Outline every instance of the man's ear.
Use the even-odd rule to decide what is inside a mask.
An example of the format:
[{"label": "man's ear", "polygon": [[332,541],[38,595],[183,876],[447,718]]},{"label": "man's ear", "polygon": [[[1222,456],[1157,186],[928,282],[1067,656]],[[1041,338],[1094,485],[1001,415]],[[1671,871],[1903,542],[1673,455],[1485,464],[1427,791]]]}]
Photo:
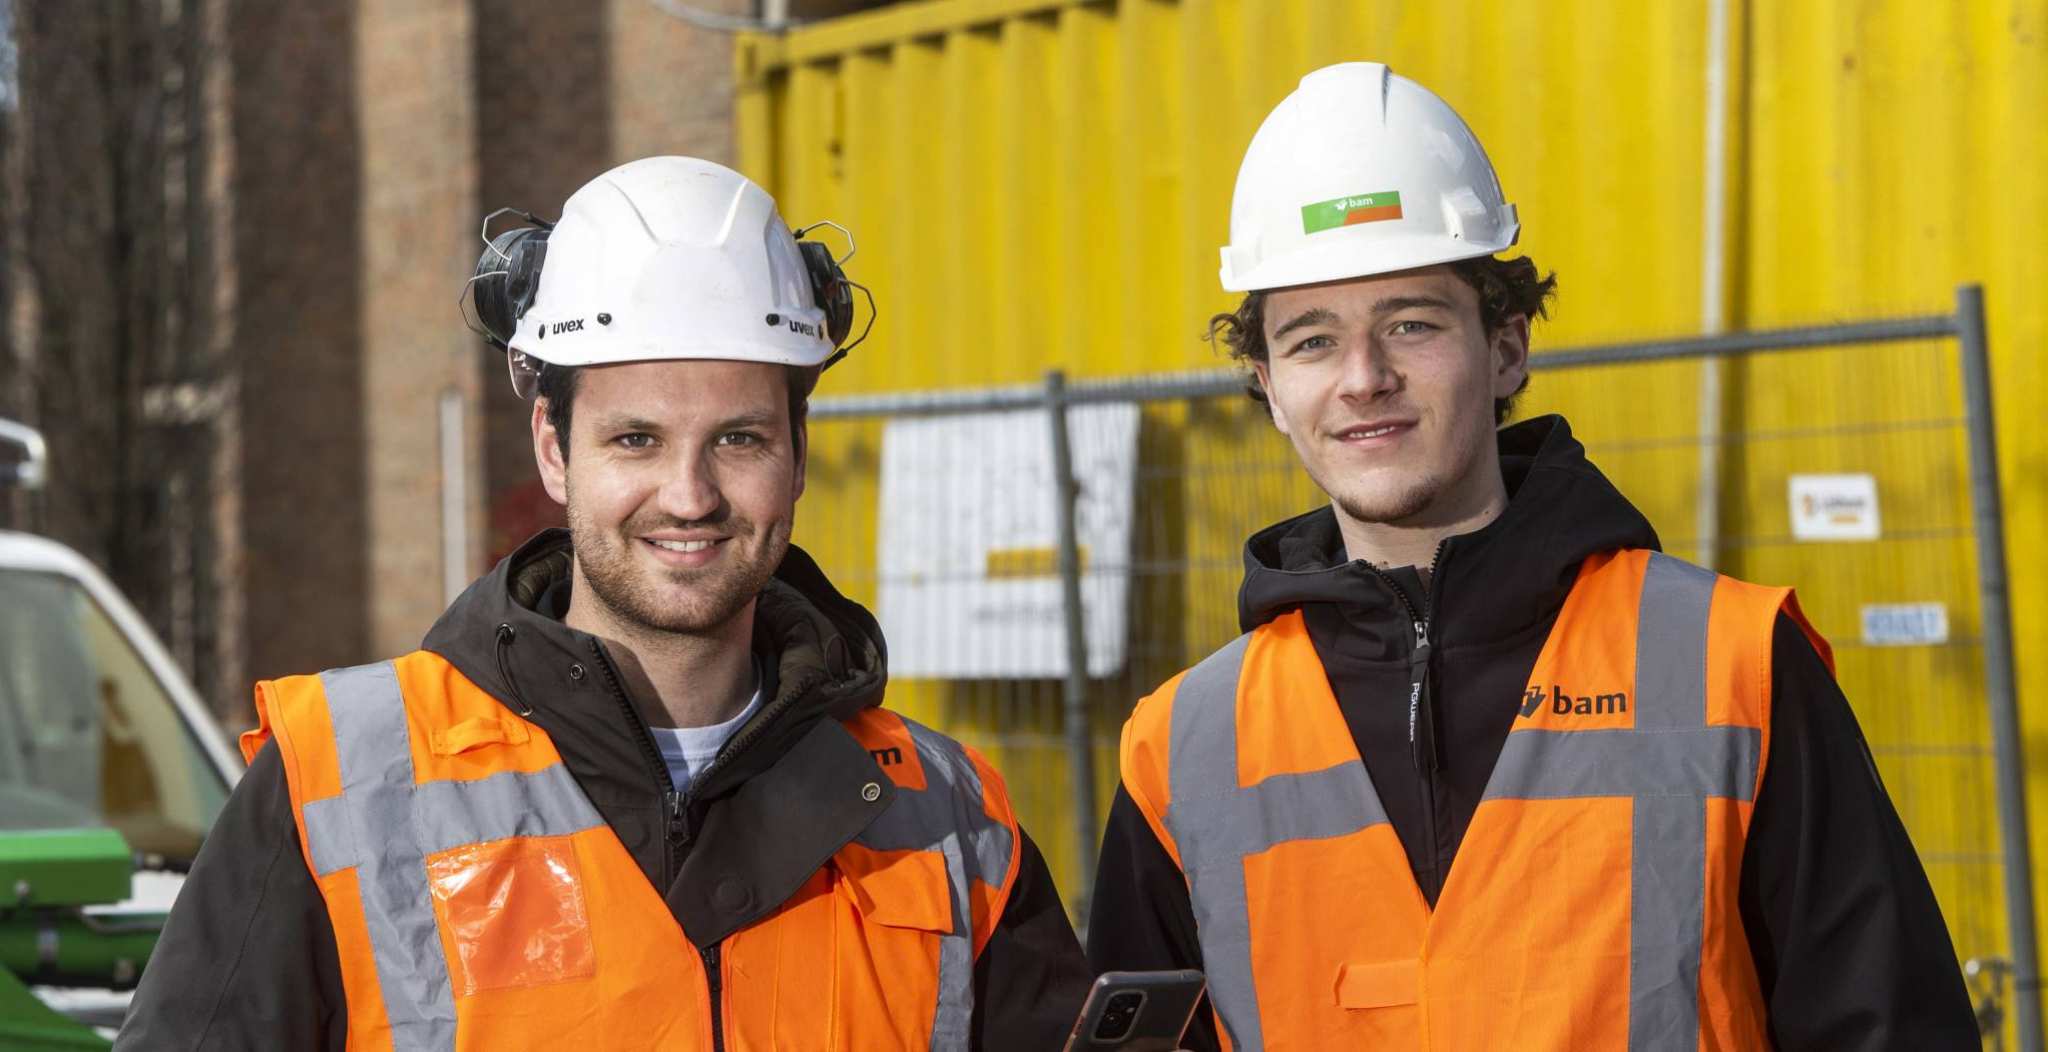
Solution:
[{"label": "man's ear", "polygon": [[1270,361],[1253,360],[1252,365],[1260,389],[1265,395],[1265,401],[1274,425],[1281,434],[1292,436],[1284,414],[1278,402],[1273,396]]},{"label": "man's ear", "polygon": [[1490,342],[1493,371],[1492,390],[1495,399],[1508,398],[1523,388],[1527,380],[1529,360],[1529,322],[1526,315],[1516,315],[1504,321],[1492,335]]},{"label": "man's ear", "polygon": [[567,500],[566,478],[567,468],[558,433],[547,418],[547,399],[541,398],[534,401],[530,422],[537,466],[545,490],[556,503],[566,506]]}]

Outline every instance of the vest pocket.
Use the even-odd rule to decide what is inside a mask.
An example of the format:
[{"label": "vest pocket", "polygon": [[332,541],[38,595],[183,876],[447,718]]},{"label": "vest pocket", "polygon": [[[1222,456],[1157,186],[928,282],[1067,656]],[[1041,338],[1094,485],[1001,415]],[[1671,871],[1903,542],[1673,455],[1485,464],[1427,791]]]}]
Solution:
[{"label": "vest pocket", "polygon": [[939,995],[938,967],[954,937],[953,911],[944,859],[938,852],[915,850],[878,851],[853,842],[835,854],[832,896],[836,902],[832,993],[833,1041],[815,1046],[790,1043],[789,1047],[819,1047],[837,1050],[910,1049],[954,1046],[934,1043],[932,1032]]},{"label": "vest pocket", "polygon": [[571,836],[513,838],[455,848],[426,858],[428,875],[455,995],[466,996],[485,991],[531,987],[594,976],[595,967],[582,879]]},{"label": "vest pocket", "polygon": [[1347,1009],[1367,1009],[1413,1005],[1419,1002],[1420,961],[1413,959],[1388,961],[1344,963],[1338,970],[1335,987],[1337,1005]]},{"label": "vest pocket", "polygon": [[851,844],[834,859],[844,878],[841,885],[866,923],[950,935],[954,930],[953,906],[943,856],[932,851],[875,852]]}]

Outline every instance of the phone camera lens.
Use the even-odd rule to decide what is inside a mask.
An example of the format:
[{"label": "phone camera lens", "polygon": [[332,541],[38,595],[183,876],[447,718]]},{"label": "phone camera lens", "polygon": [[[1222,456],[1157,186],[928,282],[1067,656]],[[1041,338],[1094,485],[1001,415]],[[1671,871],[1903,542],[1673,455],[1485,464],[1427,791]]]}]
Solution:
[{"label": "phone camera lens", "polygon": [[1127,1036],[1133,1027],[1144,998],[1141,992],[1127,991],[1112,996],[1107,1003],[1093,1035],[1094,1039],[1100,1041],[1117,1041]]}]

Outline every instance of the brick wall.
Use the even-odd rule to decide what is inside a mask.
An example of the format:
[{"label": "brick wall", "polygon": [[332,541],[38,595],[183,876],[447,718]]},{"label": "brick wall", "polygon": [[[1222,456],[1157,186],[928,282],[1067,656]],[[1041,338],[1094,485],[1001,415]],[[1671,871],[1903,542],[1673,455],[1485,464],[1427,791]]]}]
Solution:
[{"label": "brick wall", "polygon": [[366,533],[369,525],[361,458],[367,426],[362,409],[362,199],[353,5],[339,0],[309,0],[303,3],[249,5],[229,20],[233,139],[234,255],[238,289],[233,336],[240,364],[241,456],[245,677],[256,678],[312,671],[368,656]]},{"label": "brick wall", "polygon": [[[684,154],[730,165],[733,159],[731,38],[726,34],[702,30],[663,12],[644,0],[609,0],[612,63],[610,81],[614,154],[619,161],[662,154]],[[751,14],[754,5],[748,0],[691,0],[694,8],[726,14]]]},{"label": "brick wall", "polygon": [[[611,36],[608,11],[603,4],[538,4],[522,0],[478,0],[475,6],[475,70],[478,137],[479,217],[502,206],[515,206],[550,220],[558,218],[563,201],[579,186],[612,164],[609,82]],[[562,524],[560,510],[539,487],[533,459],[528,404],[512,394],[500,353],[474,339],[485,369],[481,396],[487,419],[484,457],[489,522],[479,572],[541,527]],[[519,221],[508,215],[493,227],[494,234]],[[471,265],[483,246],[473,239],[469,244]]]},{"label": "brick wall", "polygon": [[[475,262],[476,136],[470,6],[467,0],[362,0],[355,26],[363,284],[360,314],[368,544],[369,641],[374,654],[391,656],[414,648],[446,604],[443,486],[459,485],[455,527],[463,552],[476,553],[480,542],[480,398],[483,360],[456,313],[455,297]],[[460,398],[462,422],[457,432],[464,479],[443,478],[441,401],[445,393]],[[462,559],[460,582],[467,584],[469,559]]]},{"label": "brick wall", "polygon": [[[9,214],[5,325],[17,412],[35,419],[46,407],[97,404],[96,386],[61,387],[47,366],[114,343],[161,344],[143,330],[104,331],[149,273],[123,267],[118,239],[131,233],[113,196],[120,138],[79,79],[104,73],[93,54],[161,63],[165,48],[191,48],[178,84],[198,84],[180,132],[197,145],[155,232],[192,282],[162,315],[186,365],[226,362],[221,383],[194,388],[183,426],[202,429],[186,482],[203,479],[212,547],[176,564],[119,547],[138,528],[89,456],[144,439],[76,426],[46,511],[52,529],[106,563],[124,589],[143,594],[169,573],[206,578],[174,617],[142,603],[167,640],[184,631],[196,679],[232,725],[247,722],[249,680],[366,661],[411,649],[445,604],[440,398],[453,391],[463,408],[460,447],[465,480],[455,517],[468,553],[455,575],[466,580],[556,512],[535,488],[527,407],[510,395],[500,358],[464,329],[454,300],[481,250],[476,227],[488,209],[514,204],[551,217],[573,189],[618,162],[661,153],[733,160],[731,38],[677,20],[644,0],[299,0],[289,3],[176,0],[178,38],[165,37],[171,18],[119,18],[119,5],[88,19],[41,4],[18,5],[24,96],[5,143],[7,177],[21,199]],[[863,0],[793,3],[797,17],[837,14]],[[753,0],[691,0],[700,9],[752,15]],[[180,372],[136,380],[175,388]]]}]

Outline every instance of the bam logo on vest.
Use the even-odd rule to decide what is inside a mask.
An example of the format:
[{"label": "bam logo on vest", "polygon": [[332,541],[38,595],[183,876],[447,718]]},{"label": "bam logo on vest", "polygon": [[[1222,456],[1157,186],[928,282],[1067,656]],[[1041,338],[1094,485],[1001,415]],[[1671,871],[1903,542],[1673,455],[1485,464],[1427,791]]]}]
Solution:
[{"label": "bam logo on vest", "polygon": [[1625,692],[1607,693],[1579,696],[1570,695],[1560,687],[1547,687],[1540,685],[1530,685],[1523,696],[1520,714],[1524,719],[1533,715],[1547,702],[1554,715],[1603,715],[1628,712],[1628,700]]}]

